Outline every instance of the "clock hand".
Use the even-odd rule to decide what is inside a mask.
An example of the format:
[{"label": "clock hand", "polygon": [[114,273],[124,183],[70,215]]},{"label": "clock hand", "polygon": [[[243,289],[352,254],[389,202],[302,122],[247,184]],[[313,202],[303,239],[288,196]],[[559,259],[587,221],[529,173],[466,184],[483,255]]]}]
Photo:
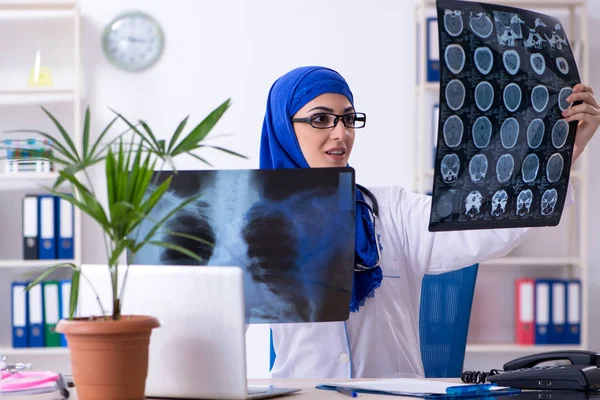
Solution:
[{"label": "clock hand", "polygon": [[128,37],[126,40],[130,42],[139,43],[147,43],[150,41],[148,40],[142,39],[134,37]]}]

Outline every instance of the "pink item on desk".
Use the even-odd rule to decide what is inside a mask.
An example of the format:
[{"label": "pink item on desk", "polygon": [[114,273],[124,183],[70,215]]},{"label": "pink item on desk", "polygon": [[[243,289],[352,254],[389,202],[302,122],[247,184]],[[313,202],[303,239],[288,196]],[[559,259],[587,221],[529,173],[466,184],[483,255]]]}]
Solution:
[{"label": "pink item on desk", "polygon": [[28,372],[14,372],[2,371],[0,377],[0,393],[5,392],[17,391],[31,389],[39,389],[55,387],[59,377],[57,373],[39,371],[39,372],[34,371]]}]

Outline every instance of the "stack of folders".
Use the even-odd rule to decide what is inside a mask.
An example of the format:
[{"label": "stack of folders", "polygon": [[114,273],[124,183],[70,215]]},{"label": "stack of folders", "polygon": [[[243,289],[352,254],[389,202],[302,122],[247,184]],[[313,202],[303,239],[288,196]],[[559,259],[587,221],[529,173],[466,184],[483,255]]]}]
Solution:
[{"label": "stack of folders", "polygon": [[581,281],[576,279],[571,280],[523,278],[516,280],[516,303],[515,340],[517,344],[529,345],[536,344],[580,344],[581,298]]},{"label": "stack of folders", "polygon": [[41,195],[28,194],[24,196],[22,212],[23,244],[23,259],[74,259],[74,212],[72,204],[58,196],[45,194]]},{"label": "stack of folders", "polygon": [[69,312],[71,280],[62,280],[60,281],[45,281],[25,292],[25,289],[29,282],[13,282],[11,303],[12,311],[12,346],[16,348],[37,347],[66,347],[65,335],[55,332],[56,324],[63,318],[68,318]]}]

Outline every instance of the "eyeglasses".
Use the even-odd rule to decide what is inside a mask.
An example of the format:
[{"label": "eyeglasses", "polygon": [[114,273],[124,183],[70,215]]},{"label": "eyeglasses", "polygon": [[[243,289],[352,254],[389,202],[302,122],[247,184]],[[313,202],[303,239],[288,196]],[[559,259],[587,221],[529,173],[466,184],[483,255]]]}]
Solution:
[{"label": "eyeglasses", "polygon": [[297,122],[308,123],[313,127],[319,129],[327,129],[336,127],[339,120],[341,120],[345,127],[355,129],[363,128],[366,123],[366,113],[348,113],[340,115],[329,113],[315,113],[309,117],[303,118],[292,118],[291,122]]}]

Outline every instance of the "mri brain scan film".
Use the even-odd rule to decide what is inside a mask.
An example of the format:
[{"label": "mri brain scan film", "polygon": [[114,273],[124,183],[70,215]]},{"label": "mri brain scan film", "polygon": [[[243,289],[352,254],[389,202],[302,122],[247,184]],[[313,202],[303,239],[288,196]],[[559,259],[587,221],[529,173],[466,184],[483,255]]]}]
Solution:
[{"label": "mri brain scan film", "polygon": [[476,154],[471,160],[469,164],[469,172],[471,179],[472,183],[479,183],[484,181],[486,177],[488,166],[488,162],[486,157],[482,154]]},{"label": "mri brain scan film", "polygon": [[507,72],[511,75],[515,75],[519,71],[520,67],[520,55],[514,50],[510,49],[504,51],[502,57],[504,66]]},{"label": "mri brain scan film", "polygon": [[500,130],[500,136],[501,144],[504,148],[509,149],[513,148],[516,144],[518,139],[520,126],[516,119],[512,117],[505,120],[502,124]]},{"label": "mri brain scan film", "polygon": [[555,148],[559,149],[564,146],[568,136],[569,130],[569,124],[563,119],[559,119],[555,124],[552,130],[552,143]]},{"label": "mri brain scan film", "polygon": [[477,68],[479,72],[483,75],[487,75],[491,70],[493,66],[493,53],[489,48],[484,46],[485,47],[480,47],[475,50],[474,55],[474,61]]},{"label": "mri brain scan film", "polygon": [[564,164],[564,161],[560,153],[554,153],[549,159],[546,168],[546,172],[548,181],[552,183],[557,182],[561,177]]},{"label": "mri brain scan film", "polygon": [[545,60],[542,54],[536,53],[532,54],[531,53],[530,60],[532,69],[539,75],[542,75],[545,71],[546,67]]},{"label": "mri brain scan film", "polygon": [[536,112],[540,112],[544,111],[548,103],[549,97],[549,93],[547,88],[543,85],[539,85],[534,87],[531,93],[531,100],[532,106]]},{"label": "mri brain scan film", "polygon": [[522,94],[520,87],[515,82],[508,84],[505,88],[503,92],[503,99],[505,108],[509,111],[513,112],[517,110],[521,104]]},{"label": "mri brain scan film", "polygon": [[480,149],[487,147],[490,141],[492,132],[492,125],[489,119],[485,116],[481,116],[474,122],[472,130],[472,139],[475,146]]},{"label": "mri brain scan film", "polygon": [[484,112],[490,109],[493,103],[494,95],[494,91],[492,85],[486,81],[482,81],[476,86],[474,95],[476,104],[479,109]]},{"label": "mri brain scan film", "polygon": [[537,149],[541,144],[544,137],[545,128],[544,124],[542,120],[536,117],[529,125],[527,131],[527,140],[528,146],[532,149]]},{"label": "mri brain scan film", "polygon": [[446,97],[447,103],[449,108],[455,111],[460,109],[463,105],[465,100],[465,86],[461,81],[456,79],[448,83],[446,87]]},{"label": "mri brain scan film", "polygon": [[438,123],[429,231],[442,231],[522,227],[555,226],[560,222],[569,183],[577,121],[566,122],[561,112],[580,102],[572,103],[567,100],[580,80],[576,60],[561,21],[555,17],[514,7],[460,0],[436,0],[439,38],[440,80]]},{"label": "mri brain scan film", "polygon": [[482,12],[475,13],[471,12],[469,20],[469,26],[474,33],[481,38],[488,38],[493,31],[493,26],[492,22],[490,18],[486,13]]},{"label": "mri brain scan film", "polygon": [[449,183],[456,181],[459,172],[460,166],[460,160],[456,154],[451,153],[444,156],[441,163],[441,171],[444,182]]},{"label": "mri brain scan film", "polygon": [[464,126],[461,119],[457,116],[453,115],[446,120],[444,124],[443,129],[444,141],[447,146],[451,148],[456,147],[461,143],[464,129]]},{"label": "mri brain scan film", "polygon": [[465,55],[464,51],[460,45],[451,45],[446,48],[445,55],[445,61],[448,68],[455,74],[459,74],[463,70],[465,63]]},{"label": "mri brain scan film", "polygon": [[459,36],[463,30],[463,23],[462,12],[457,10],[451,11],[449,9],[443,17],[444,25],[445,30],[450,36],[455,37]]},{"label": "mri brain scan film", "polygon": [[533,153],[526,156],[522,164],[521,173],[523,182],[530,183],[534,181],[537,177],[540,165],[539,159],[536,154]]},{"label": "mri brain scan film", "polygon": [[562,88],[559,93],[558,100],[558,104],[561,111],[565,111],[566,109],[570,107],[571,103],[568,102],[567,99],[573,92],[572,88],[568,87],[564,88]]},{"label": "mri brain scan film", "polygon": [[567,75],[569,72],[569,67],[567,62],[565,58],[563,57],[558,57],[556,60],[556,65],[558,69],[563,75]]},{"label": "mri brain scan film", "polygon": [[499,183],[505,183],[509,181],[512,177],[514,166],[514,157],[510,154],[503,154],[498,160],[496,167],[496,177]]}]

